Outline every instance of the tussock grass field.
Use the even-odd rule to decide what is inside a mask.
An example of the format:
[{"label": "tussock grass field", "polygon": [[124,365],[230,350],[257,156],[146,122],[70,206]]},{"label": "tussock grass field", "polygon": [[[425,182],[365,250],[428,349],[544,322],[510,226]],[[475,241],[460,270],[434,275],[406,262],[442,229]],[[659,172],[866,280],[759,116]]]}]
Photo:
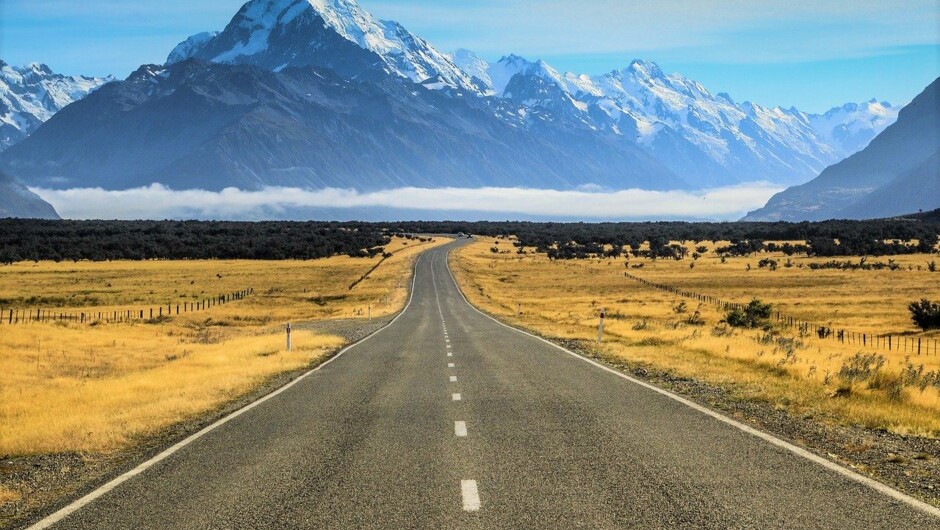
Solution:
[{"label": "tussock grass field", "polygon": [[[923,333],[913,326],[907,308],[909,302],[925,298],[940,300],[940,272],[928,272],[926,264],[937,256],[919,255],[868,258],[868,263],[895,261],[898,270],[810,270],[809,263],[825,263],[831,259],[762,254],[758,257],[729,257],[724,262],[711,251],[696,261],[635,258],[552,261],[530,249],[520,256],[510,240],[482,239],[451,254],[454,273],[471,302],[503,320],[554,338],[596,341],[599,309],[606,308],[605,341],[599,348],[603,355],[725,387],[738,399],[765,401],[796,415],[816,417],[824,421],[933,437],[940,434],[940,356],[847,344],[780,326],[771,333],[760,329],[731,328],[721,323],[725,311],[643,285],[623,276],[625,272],[659,284],[666,284],[744,304],[756,297],[790,316],[860,333],[895,334],[932,341],[940,338],[937,332]],[[758,267],[758,260],[771,257],[780,263],[776,270]]]},{"label": "tussock grass field", "polygon": [[[286,352],[284,327],[287,322],[358,318],[383,317],[402,309],[408,296],[412,266],[419,252],[447,241],[440,238],[430,241],[395,239],[385,250],[394,253],[351,291],[348,287],[375,267],[381,259],[339,257],[310,261],[172,261],[80,263],[24,262],[0,268],[0,298],[4,307],[110,311],[182,303],[253,287],[251,297],[200,311],[141,322],[120,324],[36,323],[14,325],[0,324],[0,364],[5,372],[0,384],[0,455],[16,456],[63,452],[102,454],[117,451],[176,422],[202,414],[250,391],[275,374],[310,366],[344,343],[342,338],[298,330],[293,333],[293,352]],[[0,488],[0,498],[11,493]]]}]

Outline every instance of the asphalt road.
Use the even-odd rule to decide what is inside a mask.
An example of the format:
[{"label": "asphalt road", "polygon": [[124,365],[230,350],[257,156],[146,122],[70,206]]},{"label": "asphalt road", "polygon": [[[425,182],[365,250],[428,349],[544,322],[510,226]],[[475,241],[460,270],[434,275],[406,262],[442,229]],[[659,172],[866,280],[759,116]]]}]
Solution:
[{"label": "asphalt road", "polygon": [[56,523],[53,528],[98,529],[373,528],[939,528],[940,520],[896,499],[664,395],[627,380],[522,333],[504,327],[471,308],[460,295],[446,266],[446,253],[453,245],[425,253],[417,264],[413,300],[397,321],[289,388],[182,447]]}]

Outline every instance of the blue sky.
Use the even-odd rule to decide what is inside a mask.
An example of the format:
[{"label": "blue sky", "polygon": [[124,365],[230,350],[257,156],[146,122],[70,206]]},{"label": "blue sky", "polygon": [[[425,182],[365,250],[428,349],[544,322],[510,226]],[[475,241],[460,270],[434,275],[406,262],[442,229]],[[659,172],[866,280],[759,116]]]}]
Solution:
[{"label": "blue sky", "polygon": [[[561,70],[595,74],[625,66],[633,57],[655,60],[668,72],[679,72],[702,83],[713,92],[727,91],[736,99],[819,112],[841,103],[876,98],[896,103],[908,101],[940,73],[940,8],[937,0],[857,0],[853,1],[811,0],[590,0],[361,0],[361,5],[378,17],[397,20],[444,51],[464,46],[493,61],[508,52],[546,60]],[[161,63],[175,44],[192,33],[224,27],[243,2],[239,0],[80,0],[0,0],[0,58],[16,65],[37,60],[65,73],[125,76],[142,63]]]}]

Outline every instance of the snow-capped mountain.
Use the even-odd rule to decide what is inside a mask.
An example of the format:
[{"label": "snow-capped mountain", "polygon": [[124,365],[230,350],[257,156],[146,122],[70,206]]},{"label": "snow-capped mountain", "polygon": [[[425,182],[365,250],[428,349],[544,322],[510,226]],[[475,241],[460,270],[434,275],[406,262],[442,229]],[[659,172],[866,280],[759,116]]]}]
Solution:
[{"label": "snow-capped mountain", "polygon": [[474,92],[478,90],[468,75],[455,64],[449,56],[438,51],[426,41],[412,34],[396,22],[375,19],[353,0],[252,0],[243,6],[224,30],[218,33],[203,33],[189,38],[172,51],[168,58],[168,65],[190,58],[197,58],[205,61],[230,64],[253,64],[276,71],[289,67],[315,66],[328,68],[349,79],[372,78],[373,71],[378,67],[431,88],[451,87]]},{"label": "snow-capped mountain", "polygon": [[562,74],[543,61],[532,62],[511,54],[490,65],[469,51],[462,50],[451,55],[456,63],[485,85],[488,92],[518,104],[526,114],[544,121],[543,111],[550,111],[554,118],[573,123],[581,122],[603,134],[612,133],[639,144],[675,172],[703,185],[724,185],[743,181],[766,180],[784,183],[802,182],[814,176],[825,167],[865,147],[872,138],[896,119],[898,109],[886,103],[848,104],[821,115],[806,114],[796,109],[766,108],[751,102],[737,103],[725,92],[714,95],[700,84],[678,74],[666,75],[655,63],[635,59],[627,68],[598,76]]},{"label": "snow-capped mountain", "polygon": [[480,94],[490,96],[495,94],[493,88],[493,82],[488,71],[490,65],[475,53],[469,50],[463,49],[458,49],[449,55],[454,64],[457,66],[470,77]]},{"label": "snow-capped mountain", "polygon": [[[765,207],[748,214],[744,221],[816,221],[835,218],[846,219],[862,219],[894,216],[940,208],[940,77],[899,112],[897,120],[877,136],[861,151],[827,168],[816,178],[802,185],[790,187],[771,198]],[[845,111],[858,112],[851,107],[846,106]],[[881,103],[876,107],[887,107]]]},{"label": "snow-capped mountain", "polygon": [[848,103],[840,107],[834,108],[821,115],[806,114],[809,123],[821,138],[825,142],[846,157],[865,148],[875,137],[897,120],[901,106],[893,106],[889,102],[873,99],[864,103]]},{"label": "snow-capped mountain", "polygon": [[[158,182],[175,188],[235,186],[254,190],[269,185],[334,186],[371,190],[405,186],[514,186],[571,189],[582,187],[698,190],[752,181],[801,184],[857,149],[894,120],[897,108],[881,103],[846,105],[821,115],[737,102],[678,74],[666,75],[655,63],[637,60],[623,69],[596,76],[561,73],[545,62],[509,55],[491,65],[467,49],[444,55],[397,23],[375,19],[353,0],[252,0],[242,6],[223,31],[197,34],[177,45],[163,66],[145,65],[122,82],[112,84],[61,111],[27,139],[0,155],[0,166],[30,184],[56,187],[90,185],[116,189]],[[104,80],[85,80],[89,91]],[[4,103],[0,117],[14,106]]]},{"label": "snow-capped mountain", "polygon": [[10,66],[0,59],[0,152],[27,136],[65,106],[84,97],[104,84],[113,80],[112,78],[98,78],[79,76],[66,76],[52,72],[50,68],[44,64],[34,63],[21,67]]},{"label": "snow-capped mountain", "polygon": [[32,186],[56,188],[89,187],[125,189],[158,183],[176,189],[261,189],[267,186],[292,186],[315,189],[339,188],[369,191],[407,187],[541,187],[551,189],[603,188],[682,189],[689,185],[634,144],[610,142],[586,128],[526,128],[521,118],[510,120],[511,107],[501,107],[502,99],[478,97],[457,97],[445,90],[427,90],[391,74],[377,82],[345,79],[332,71],[306,65],[276,72],[253,65],[230,65],[191,59],[167,66],[144,65],[122,82],[111,83],[61,111],[28,138],[0,154],[0,171],[8,171]]}]

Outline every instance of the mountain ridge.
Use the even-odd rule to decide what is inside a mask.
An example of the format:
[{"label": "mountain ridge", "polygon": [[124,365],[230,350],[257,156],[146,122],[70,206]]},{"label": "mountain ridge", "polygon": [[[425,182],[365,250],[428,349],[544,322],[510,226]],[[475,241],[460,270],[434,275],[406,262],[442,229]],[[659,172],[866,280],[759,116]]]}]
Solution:
[{"label": "mountain ridge", "polygon": [[12,177],[0,171],[0,218],[60,219],[60,217],[52,206]]},{"label": "mountain ridge", "polygon": [[854,218],[884,217],[909,213],[918,209],[932,209],[939,206],[940,175],[937,154],[940,149],[940,78],[937,78],[906,106],[900,113],[897,121],[872,140],[865,149],[827,168],[816,178],[804,184],[792,187],[772,197],[765,207],[748,214],[743,220],[758,221],[785,221],[818,220],[841,217]]},{"label": "mountain ridge", "polygon": [[[491,65],[466,49],[445,55],[397,23],[376,19],[352,0],[251,0],[242,6],[222,31],[195,34],[172,49],[165,65],[146,65],[86,106],[85,99],[70,106],[0,158],[0,165],[34,184],[52,187],[100,185],[112,189],[158,182],[172,186],[245,187],[252,190],[268,185],[347,186],[371,190],[397,185],[468,186],[492,184],[567,189],[588,185],[604,189],[706,189],[759,181],[779,183],[803,182],[842,156],[841,151],[865,143],[866,135],[891,121],[892,106],[875,102],[845,105],[821,117],[793,109],[767,108],[750,102],[737,103],[726,93],[711,94],[702,84],[677,74],[666,75],[656,63],[635,59],[627,67],[598,76],[562,74],[547,63],[510,55]],[[292,83],[299,77],[314,79],[310,93]],[[349,97],[324,87],[349,82]],[[145,133],[134,129],[129,116],[150,127]],[[288,152],[279,143],[282,138],[300,152]],[[437,133],[453,143],[442,151]],[[449,160],[432,174],[438,156]],[[349,110],[362,104],[371,115]],[[154,108],[162,108],[167,116],[152,114]],[[494,167],[496,159],[512,170]],[[373,138],[380,130],[388,139]]]},{"label": "mountain ridge", "polygon": [[[543,61],[530,61],[517,55],[507,55],[491,65],[468,50],[460,50],[451,55],[458,65],[474,72],[474,76],[484,82],[489,93],[512,100],[527,110],[551,107],[556,114],[566,110],[571,116],[599,129],[636,137],[637,142],[678,174],[696,176],[690,179],[713,185],[724,185],[763,179],[787,183],[799,182],[811,178],[828,165],[863,148],[873,137],[896,118],[898,108],[885,102],[848,103],[820,115],[805,113],[796,109],[768,108],[749,102],[738,104],[726,92],[714,95],[699,83],[678,74],[666,75],[655,62],[635,58],[627,67],[597,76],[559,72]],[[521,75],[527,81],[511,80]],[[525,82],[534,86],[525,90]]]},{"label": "mountain ridge", "polygon": [[688,185],[633,145],[608,141],[580,127],[529,130],[495,115],[512,110],[498,107],[499,101],[482,98],[454,98],[440,91],[422,89],[392,76],[376,81],[352,81],[311,66],[272,71],[252,65],[226,65],[191,59],[168,66],[144,66],[121,83],[112,83],[58,113],[30,137],[0,155],[0,165],[32,185],[55,188],[90,187],[125,189],[158,182],[175,189],[259,189],[267,186],[334,187],[376,190],[403,187],[529,187],[537,174],[539,182],[554,189],[572,189],[587,185],[614,188],[625,181],[646,189],[675,189]]},{"label": "mountain ridge", "polygon": [[67,76],[53,72],[46,64],[34,63],[19,67],[10,65],[0,59],[0,152],[25,138],[57,112],[69,104],[81,98],[108,82],[113,81],[112,77],[100,78],[80,76]]}]

